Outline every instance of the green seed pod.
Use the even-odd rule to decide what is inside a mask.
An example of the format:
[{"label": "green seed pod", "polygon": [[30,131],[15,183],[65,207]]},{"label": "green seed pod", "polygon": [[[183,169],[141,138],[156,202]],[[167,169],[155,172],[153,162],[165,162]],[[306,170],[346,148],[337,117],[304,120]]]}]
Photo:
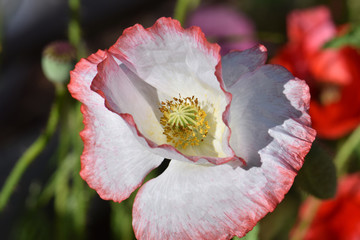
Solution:
[{"label": "green seed pod", "polygon": [[73,69],[75,64],[76,56],[76,49],[69,43],[65,41],[58,41],[49,44],[45,48],[42,55],[42,66],[43,72],[47,79],[53,82],[60,83],[66,83],[69,79],[69,71]]}]

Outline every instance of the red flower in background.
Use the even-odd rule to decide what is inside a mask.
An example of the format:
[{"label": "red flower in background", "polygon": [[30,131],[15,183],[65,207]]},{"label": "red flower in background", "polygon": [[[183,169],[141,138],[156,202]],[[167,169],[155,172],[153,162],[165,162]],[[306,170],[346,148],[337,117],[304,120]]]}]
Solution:
[{"label": "red flower in background", "polygon": [[355,128],[360,122],[360,56],[358,50],[348,46],[337,49],[325,49],[321,47],[327,42],[340,34],[332,21],[330,11],[325,7],[319,7],[306,10],[298,10],[291,13],[288,17],[288,37],[289,41],[286,45],[272,61],[272,63],[282,64],[296,76],[306,80],[310,87],[312,98],[310,110],[310,114],[312,117],[313,126],[317,131],[320,137],[333,139],[338,138],[348,133]]},{"label": "red flower in background", "polygon": [[[341,180],[338,186],[338,191],[336,197],[332,200],[323,201],[320,206],[303,240],[339,240],[337,239],[345,240],[356,240],[360,239],[360,173],[356,174],[350,175]],[[308,202],[305,202],[300,211],[300,218],[302,218],[308,206]]]}]

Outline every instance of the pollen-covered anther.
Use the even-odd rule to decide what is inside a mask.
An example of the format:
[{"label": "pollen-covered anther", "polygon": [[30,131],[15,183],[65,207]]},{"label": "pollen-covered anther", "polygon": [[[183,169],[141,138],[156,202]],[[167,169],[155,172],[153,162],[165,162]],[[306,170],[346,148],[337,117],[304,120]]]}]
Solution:
[{"label": "pollen-covered anther", "polygon": [[207,136],[209,127],[208,123],[205,119],[207,115],[204,110],[200,108],[198,99],[193,96],[182,98],[180,95],[179,98],[174,97],[172,100],[166,100],[166,102],[161,102],[160,110],[163,114],[159,122],[163,125],[164,130],[162,134],[166,135],[167,142],[172,144],[176,147],[180,146],[184,149],[188,146],[195,146],[199,145],[204,139]]}]

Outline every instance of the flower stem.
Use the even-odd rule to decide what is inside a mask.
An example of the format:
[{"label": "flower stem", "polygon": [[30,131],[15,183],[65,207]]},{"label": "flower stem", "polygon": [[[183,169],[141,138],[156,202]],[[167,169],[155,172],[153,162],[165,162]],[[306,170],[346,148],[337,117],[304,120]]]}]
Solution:
[{"label": "flower stem", "polygon": [[176,4],[174,14],[174,18],[176,19],[183,25],[185,24],[186,16],[188,11],[191,10],[192,10],[199,6],[200,2],[200,0],[178,0]]},{"label": "flower stem", "polygon": [[15,166],[8,177],[0,193],[0,212],[5,207],[11,195],[24,172],[27,168],[33,161],[43,150],[47,144],[49,140],[54,133],[58,124],[60,107],[60,103],[65,91],[64,87],[59,84],[56,88],[56,97],[55,101],[52,105],[48,121],[46,127],[44,131],[38,138],[25,152],[20,158],[17,162]]},{"label": "flower stem", "polygon": [[308,206],[301,220],[297,225],[291,237],[290,236],[290,240],[300,240],[304,239],[305,235],[311,224],[316,214],[321,202],[322,201],[313,197],[309,197],[308,200]]},{"label": "flower stem", "polygon": [[352,133],[346,140],[342,145],[335,157],[334,160],[335,163],[337,168],[337,172],[338,176],[340,176],[344,174],[346,170],[347,162],[351,155],[356,149],[360,144],[360,125],[356,130],[352,132]]},{"label": "flower stem", "polygon": [[70,43],[71,43],[77,50],[81,40],[80,15],[80,4],[81,6],[80,0],[68,0],[68,3],[71,15],[70,20],[68,27],[68,38]]},{"label": "flower stem", "polygon": [[82,31],[80,21],[81,0],[68,0],[68,4],[70,12],[70,19],[68,25],[68,38],[70,43],[76,48],[77,52],[77,59],[79,60],[83,57],[87,56],[87,53],[86,48],[82,41]]}]

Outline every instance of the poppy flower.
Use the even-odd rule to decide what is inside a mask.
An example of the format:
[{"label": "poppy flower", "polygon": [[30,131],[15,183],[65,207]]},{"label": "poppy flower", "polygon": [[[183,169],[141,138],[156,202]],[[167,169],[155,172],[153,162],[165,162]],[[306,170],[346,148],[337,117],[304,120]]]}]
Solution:
[{"label": "poppy flower", "polygon": [[[304,240],[335,240],[339,239],[348,240],[355,240],[360,239],[360,174],[356,173],[345,177],[341,180],[338,186],[338,191],[334,199],[322,201],[304,237]],[[303,217],[309,205],[309,201],[306,201],[300,209],[300,219]]]},{"label": "poppy flower", "polygon": [[138,192],[133,205],[133,228],[138,239],[228,239],[234,236],[243,236],[263,217],[281,201],[291,185],[314,139],[315,132],[310,126],[310,118],[307,112],[309,101],[308,87],[304,81],[295,78],[283,67],[272,65],[264,65],[267,56],[265,46],[258,46],[242,52],[236,51],[221,58],[218,45],[208,43],[199,27],[183,29],[178,21],[168,18],[160,18],[152,27],[145,29],[138,24],[125,30],[115,44],[108,50],[98,52],[79,62],[71,73],[71,81],[68,87],[73,97],[82,102],[85,129],[80,133],[85,145],[81,160],[81,177],[104,199],[121,202],[140,186],[148,173],[161,164],[164,158],[171,159],[169,166],[161,175],[145,183]]},{"label": "poppy flower", "polygon": [[187,26],[199,26],[205,34],[208,40],[215,42],[221,46],[221,55],[224,55],[231,50],[244,50],[256,45],[255,28],[251,20],[247,18],[244,14],[231,8],[220,5],[213,6],[207,6],[196,9],[189,17],[187,21]]},{"label": "poppy flower", "polygon": [[330,11],[324,6],[303,10],[297,10],[289,14],[287,24],[289,41],[274,59],[272,59],[272,63],[280,64],[284,66],[296,76],[307,81],[309,85],[312,98],[310,105],[310,114],[312,118],[313,127],[317,130],[318,135],[323,138],[334,139],[344,136],[357,127],[360,122],[360,96],[358,93],[360,90],[360,55],[358,49],[349,46],[345,46],[338,49],[324,49],[323,46],[326,42],[339,35],[340,31],[336,27],[332,21]]}]

